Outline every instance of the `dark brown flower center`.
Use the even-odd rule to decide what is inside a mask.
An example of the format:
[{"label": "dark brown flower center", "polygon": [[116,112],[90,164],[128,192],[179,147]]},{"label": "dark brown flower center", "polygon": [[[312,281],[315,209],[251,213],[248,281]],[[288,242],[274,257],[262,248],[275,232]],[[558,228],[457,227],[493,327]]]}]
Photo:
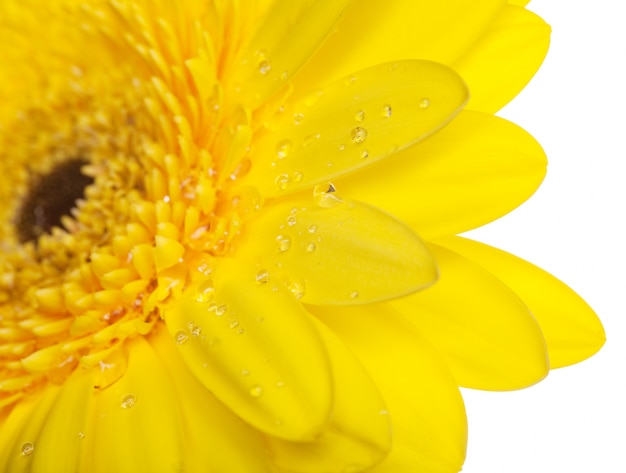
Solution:
[{"label": "dark brown flower center", "polygon": [[85,175],[81,172],[81,168],[86,162],[81,159],[72,159],[57,165],[52,171],[45,175],[35,177],[30,187],[30,191],[23,203],[15,222],[17,233],[20,242],[36,241],[43,233],[50,233],[52,228],[56,226],[61,226],[61,220],[62,216],[71,214],[71,209],[76,207],[76,200],[83,198],[84,189],[93,182],[93,178]]}]

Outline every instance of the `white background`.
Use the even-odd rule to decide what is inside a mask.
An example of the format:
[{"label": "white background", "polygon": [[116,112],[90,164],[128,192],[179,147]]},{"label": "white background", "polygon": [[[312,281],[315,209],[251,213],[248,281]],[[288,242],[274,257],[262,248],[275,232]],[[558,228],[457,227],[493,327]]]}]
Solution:
[{"label": "white background", "polygon": [[553,28],[551,49],[542,68],[527,88],[500,114],[522,126],[536,137],[546,151],[550,162],[548,176],[539,191],[519,209],[482,229],[470,233],[471,237],[505,249],[537,264],[563,280],[585,298],[601,317],[609,340],[596,356],[578,365],[554,371],[542,383],[525,390],[507,393],[492,393],[464,390],[470,429],[468,454],[463,473],[626,473],[626,467],[626,153],[626,9],[616,0],[581,1],[534,0],[528,8],[543,17]]}]

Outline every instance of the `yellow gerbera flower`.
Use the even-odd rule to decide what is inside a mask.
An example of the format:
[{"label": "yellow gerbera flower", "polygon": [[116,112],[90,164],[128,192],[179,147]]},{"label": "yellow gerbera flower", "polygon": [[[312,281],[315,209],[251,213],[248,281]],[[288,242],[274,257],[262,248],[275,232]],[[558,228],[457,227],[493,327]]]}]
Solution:
[{"label": "yellow gerbera flower", "polygon": [[454,235],[488,222],[513,209],[533,193],[545,173],[545,157],[539,145],[522,129],[492,115],[526,84],[544,57],[550,29],[519,2],[444,0],[418,2],[358,0],[222,0],[90,0],[20,0],[0,4],[0,154],[0,407],[0,470],[14,472],[172,472],[458,472],[464,460],[467,427],[458,385],[486,389],[515,389],[538,382],[551,367],[575,363],[595,353],[603,342],[603,329],[591,309],[562,283],[535,267],[504,252]]}]

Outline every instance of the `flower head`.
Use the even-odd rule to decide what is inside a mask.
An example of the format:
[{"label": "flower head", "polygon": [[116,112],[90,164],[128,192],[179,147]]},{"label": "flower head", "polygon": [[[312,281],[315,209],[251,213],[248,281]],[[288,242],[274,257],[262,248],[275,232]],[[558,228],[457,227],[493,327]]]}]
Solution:
[{"label": "flower head", "polygon": [[[545,160],[539,145],[521,129],[490,114],[523,87],[543,58],[549,29],[525,9],[493,1],[479,6],[460,1],[381,5],[371,1],[180,1],[55,0],[42,6],[26,0],[0,5],[2,84],[0,118],[0,351],[1,465],[7,471],[281,471],[297,472],[390,471],[458,471],[464,459],[466,423],[458,385],[509,390],[537,382],[547,373],[546,340],[551,360],[562,366],[590,356],[602,344],[602,330],[592,311],[565,286],[531,265],[492,248],[453,236],[501,216],[529,197],[544,176]],[[573,309],[576,319],[567,332],[552,299]],[[519,40],[529,53],[519,57]]]}]

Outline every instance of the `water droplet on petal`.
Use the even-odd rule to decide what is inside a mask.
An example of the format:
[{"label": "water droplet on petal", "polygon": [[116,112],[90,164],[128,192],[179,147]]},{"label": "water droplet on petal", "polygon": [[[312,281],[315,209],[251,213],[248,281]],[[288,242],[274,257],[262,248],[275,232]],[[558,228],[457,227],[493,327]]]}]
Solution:
[{"label": "water droplet on petal", "polygon": [[424,98],[420,101],[419,106],[421,109],[425,109],[429,107],[430,103],[430,101],[428,98]]},{"label": "water droplet on petal", "polygon": [[27,456],[31,455],[34,451],[36,445],[32,442],[24,442],[21,447],[21,451],[22,455]]},{"label": "water droplet on petal", "polygon": [[279,175],[275,178],[275,183],[279,190],[286,190],[289,186],[291,181],[290,176],[284,173]]},{"label": "water droplet on petal", "polygon": [[355,76],[348,76],[344,81],[345,86],[349,87],[353,85],[356,81],[357,80]]},{"label": "water droplet on petal", "polygon": [[355,117],[354,117],[356,121],[360,122],[364,121],[365,117],[365,112],[362,110],[360,110],[356,112]]},{"label": "water droplet on petal", "polygon": [[365,159],[369,157],[369,152],[366,150],[362,150],[360,154],[360,157],[363,159]]},{"label": "water droplet on petal", "polygon": [[357,299],[359,296],[359,292],[357,291],[353,291],[350,295],[351,298],[353,299]]},{"label": "water droplet on petal", "polygon": [[367,130],[362,127],[356,127],[352,129],[351,134],[352,141],[355,143],[361,143],[365,141],[368,135]]},{"label": "water droplet on petal", "polygon": [[283,140],[279,142],[278,142],[275,149],[278,159],[285,159],[289,154],[291,150],[293,145],[291,141],[289,140]]},{"label": "water droplet on petal", "polygon": [[208,279],[201,282],[198,286],[196,296],[196,300],[201,303],[208,302],[213,298],[215,291],[214,283],[212,279]]},{"label": "water droplet on petal", "polygon": [[258,385],[254,385],[250,390],[250,395],[255,398],[257,398],[261,396],[263,391],[261,387]]},{"label": "water droplet on petal", "polygon": [[307,253],[311,253],[315,251],[316,249],[316,244],[312,242],[311,242],[307,244],[305,249]]},{"label": "water droplet on petal", "polygon": [[317,231],[318,227],[318,226],[314,224],[310,224],[312,225],[309,225],[308,230],[309,233],[313,234]]},{"label": "water droplet on petal", "polygon": [[316,204],[320,207],[325,208],[330,208],[334,207],[339,204],[343,203],[343,199],[336,193],[336,189],[332,183],[326,184],[320,184],[314,187],[314,200]]},{"label": "water droplet on petal", "polygon": [[293,181],[296,183],[298,183],[302,181],[304,176],[302,172],[296,171],[293,174]]},{"label": "water droplet on petal", "polygon": [[81,440],[85,438],[85,433],[81,431],[80,433],[79,431],[77,435],[78,439],[82,439]]},{"label": "water droplet on petal", "polygon": [[295,113],[294,116],[294,124],[297,125],[301,125],[304,119],[304,115],[301,113]]},{"label": "water droplet on petal", "polygon": [[345,144],[339,144],[338,146],[338,150],[340,151],[344,151],[346,147]]},{"label": "water droplet on petal", "polygon": [[136,405],[137,401],[137,397],[133,394],[127,394],[122,398],[121,405],[122,408],[127,409],[133,408]]},{"label": "water droplet on petal", "polygon": [[260,269],[257,273],[255,278],[257,282],[261,284],[265,284],[269,282],[270,278],[270,276],[269,272],[265,269]]},{"label": "water droplet on petal", "polygon": [[303,281],[299,282],[297,281],[293,281],[289,284],[288,288],[293,295],[294,295],[297,300],[299,300],[304,296],[305,292],[305,285]]},{"label": "water droplet on petal", "polygon": [[200,336],[202,331],[201,327],[200,327],[196,325],[191,329],[191,335],[195,337],[196,337]]},{"label": "water droplet on petal", "polygon": [[222,316],[226,313],[227,309],[227,305],[225,304],[220,304],[222,305],[218,305],[215,309],[215,314],[218,316]]},{"label": "water droplet on petal", "polygon": [[322,137],[319,133],[314,133],[312,134],[307,136],[303,139],[302,144],[303,147],[306,148],[310,146]]},{"label": "water droplet on petal", "polygon": [[288,236],[280,235],[276,238],[276,240],[278,244],[278,248],[280,252],[285,252],[289,250],[291,246],[291,240]]},{"label": "water droplet on petal", "polygon": [[383,106],[382,112],[382,116],[387,118],[392,116],[392,109],[390,105],[387,104]]},{"label": "water droplet on petal", "polygon": [[260,62],[258,66],[259,70],[260,73],[264,75],[268,73],[271,69],[271,65],[268,60],[264,60]]},{"label": "water droplet on petal", "polygon": [[181,345],[187,342],[188,338],[188,334],[186,330],[181,329],[176,332],[174,337],[177,344]]},{"label": "water droplet on petal", "polygon": [[288,225],[291,226],[295,225],[297,222],[297,218],[294,216],[296,215],[289,215],[286,220]]},{"label": "water droplet on petal", "polygon": [[238,327],[239,325],[239,321],[235,319],[233,319],[229,321],[229,328],[234,329]]}]

